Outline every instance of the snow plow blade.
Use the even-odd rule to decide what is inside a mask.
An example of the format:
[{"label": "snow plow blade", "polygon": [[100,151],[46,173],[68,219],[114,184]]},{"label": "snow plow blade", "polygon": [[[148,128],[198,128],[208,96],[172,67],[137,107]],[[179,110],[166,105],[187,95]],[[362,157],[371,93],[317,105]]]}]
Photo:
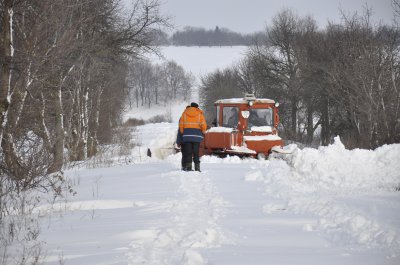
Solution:
[{"label": "snow plow blade", "polygon": [[275,146],[271,148],[271,152],[275,153],[284,154],[292,154],[293,151],[291,150],[283,149],[283,148],[279,146]]}]

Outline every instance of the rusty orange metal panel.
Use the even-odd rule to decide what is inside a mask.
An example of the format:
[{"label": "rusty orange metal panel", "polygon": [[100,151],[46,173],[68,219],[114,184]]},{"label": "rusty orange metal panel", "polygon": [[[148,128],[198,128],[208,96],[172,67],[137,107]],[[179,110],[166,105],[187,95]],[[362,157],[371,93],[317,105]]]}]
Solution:
[{"label": "rusty orange metal panel", "polygon": [[204,141],[206,148],[211,149],[222,149],[226,148],[227,149],[231,148],[232,142],[232,137],[231,133],[227,132],[209,132],[205,134],[205,138]]},{"label": "rusty orange metal panel", "polygon": [[263,140],[261,141],[245,141],[247,148],[248,148],[257,152],[257,153],[261,153],[268,154],[273,146],[282,146],[283,144],[282,140],[272,140],[274,141],[268,140]]}]

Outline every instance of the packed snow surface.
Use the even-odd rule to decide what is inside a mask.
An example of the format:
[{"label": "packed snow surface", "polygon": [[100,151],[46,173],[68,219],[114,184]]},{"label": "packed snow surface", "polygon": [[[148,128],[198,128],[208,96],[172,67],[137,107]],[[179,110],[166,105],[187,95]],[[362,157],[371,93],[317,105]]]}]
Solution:
[{"label": "packed snow surface", "polygon": [[[181,154],[172,154],[170,147],[175,139],[177,126],[174,122],[139,126],[133,135],[140,140],[140,145],[134,148],[126,163],[107,168],[83,169],[73,169],[66,172],[78,195],[58,201],[53,206],[43,205],[37,210],[42,212],[42,234],[48,249],[46,264],[59,264],[60,260],[66,264],[196,264],[244,264],[399,264],[400,260],[400,144],[383,146],[375,150],[346,150],[338,137],[332,145],[315,149],[309,148],[299,149],[291,144],[292,155],[273,154],[268,160],[242,159],[235,157],[220,158],[211,156],[202,157],[201,172],[180,172]],[[148,157],[143,153],[148,147],[155,155]]]}]

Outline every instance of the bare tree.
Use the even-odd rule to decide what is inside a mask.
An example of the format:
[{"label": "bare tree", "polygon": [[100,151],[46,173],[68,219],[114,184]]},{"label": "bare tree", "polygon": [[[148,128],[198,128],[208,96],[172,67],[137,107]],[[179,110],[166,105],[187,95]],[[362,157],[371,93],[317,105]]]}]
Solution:
[{"label": "bare tree", "polygon": [[153,101],[156,104],[162,103],[166,104],[174,100],[181,99],[188,100],[192,88],[195,80],[192,74],[185,72],[182,66],[179,66],[175,61],[167,61],[160,65],[154,65],[147,61],[143,60],[135,60],[129,64],[129,82],[130,96],[136,99],[136,107],[139,107],[139,101],[141,106],[147,105],[150,108]]},{"label": "bare tree", "polygon": [[283,112],[281,112],[282,121],[287,137],[296,140],[298,131],[298,116],[301,108],[302,92],[300,67],[299,69],[301,51],[298,44],[300,39],[306,32],[311,31],[315,28],[315,22],[310,18],[300,18],[289,9],[285,9],[274,17],[271,27],[266,29],[268,38],[261,42],[257,42],[250,50],[248,60],[252,61],[255,68],[257,87],[262,87],[261,90],[269,97],[274,97],[282,103]]},{"label": "bare tree", "polygon": [[398,0],[392,0],[392,5],[394,13],[397,18],[400,16],[400,1]]},{"label": "bare tree", "polygon": [[[168,26],[168,20],[159,14],[159,1],[134,1],[131,11],[127,17],[120,14],[119,1],[115,0],[104,1],[100,0],[79,1],[75,0],[47,0],[39,1],[17,0],[0,1],[0,134],[0,224],[13,224],[7,213],[13,202],[24,201],[26,192],[32,189],[49,189],[58,194],[62,180],[61,170],[67,159],[74,160],[81,160],[96,153],[99,139],[106,141],[106,134],[111,135],[111,130],[118,122],[123,107],[126,90],[127,56],[140,57],[147,52],[157,52],[157,48],[151,44],[156,33],[161,27]],[[0,235],[4,235],[4,231],[10,227],[0,226]],[[1,242],[13,243],[1,237]]]},{"label": "bare tree", "polygon": [[184,88],[185,73],[184,69],[175,62],[173,61],[169,61],[165,63],[164,63],[162,67],[163,69],[163,76],[165,87],[165,97],[171,99],[177,99],[177,97]]},{"label": "bare tree", "polygon": [[205,76],[201,79],[201,83],[199,88],[200,100],[201,104],[206,107],[204,107],[205,115],[207,118],[207,123],[211,124],[216,117],[214,106],[214,102],[219,99],[224,98],[228,98],[243,97],[243,92],[240,85],[240,77],[238,73],[235,69],[226,69],[224,70],[218,70],[213,73],[209,74]]}]

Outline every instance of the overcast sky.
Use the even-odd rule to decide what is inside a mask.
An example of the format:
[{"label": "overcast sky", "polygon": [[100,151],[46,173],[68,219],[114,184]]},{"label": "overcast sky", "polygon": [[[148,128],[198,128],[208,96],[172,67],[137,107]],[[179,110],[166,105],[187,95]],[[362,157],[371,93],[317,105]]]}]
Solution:
[{"label": "overcast sky", "polygon": [[[329,21],[340,22],[340,17],[339,8],[348,12],[361,12],[366,2],[373,10],[373,19],[376,23],[380,21],[386,24],[392,24],[393,14],[390,0],[160,0],[162,4],[161,10],[164,15],[171,15],[173,23],[177,29],[181,29],[185,26],[190,26],[203,27],[208,29],[212,29],[216,26],[228,28],[233,31],[244,33],[251,33],[257,31],[264,30],[266,24],[271,22],[271,20],[278,12],[284,8],[289,8],[293,10],[300,16],[307,15],[312,15],[316,20],[322,29]],[[123,0],[127,2],[131,0]]]}]

